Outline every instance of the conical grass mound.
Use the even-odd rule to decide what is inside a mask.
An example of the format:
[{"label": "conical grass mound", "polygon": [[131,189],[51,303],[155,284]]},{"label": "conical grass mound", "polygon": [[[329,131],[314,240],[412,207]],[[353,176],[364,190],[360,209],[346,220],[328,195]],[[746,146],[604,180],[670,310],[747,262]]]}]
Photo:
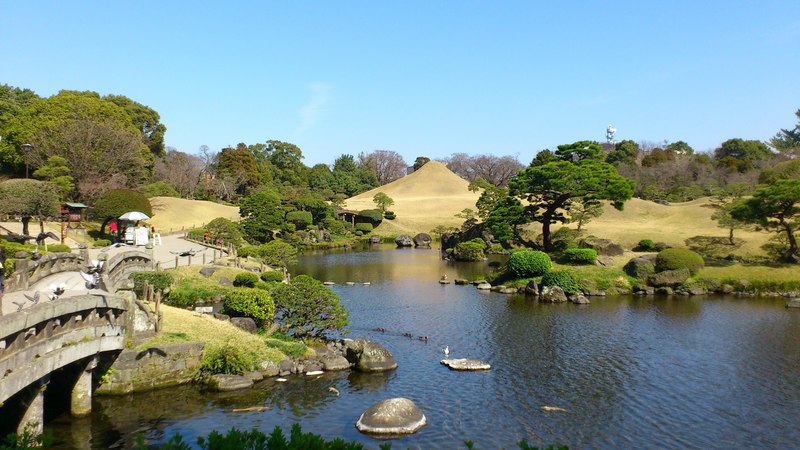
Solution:
[{"label": "conical grass mound", "polygon": [[394,200],[394,204],[388,209],[395,212],[397,217],[395,220],[384,220],[377,230],[379,233],[390,234],[415,234],[421,232],[428,232],[438,225],[453,226],[460,226],[464,220],[455,216],[466,208],[475,209],[476,202],[480,196],[480,192],[472,192],[468,190],[469,182],[461,178],[447,168],[445,164],[435,161],[431,161],[413,173],[390,183],[352,197],[345,202],[345,208],[358,211],[377,208],[372,198],[379,192],[383,192]]}]

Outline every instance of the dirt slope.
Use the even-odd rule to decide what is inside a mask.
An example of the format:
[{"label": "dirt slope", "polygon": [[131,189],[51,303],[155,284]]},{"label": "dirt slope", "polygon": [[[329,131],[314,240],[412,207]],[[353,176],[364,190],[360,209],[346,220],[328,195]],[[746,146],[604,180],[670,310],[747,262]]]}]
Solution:
[{"label": "dirt slope", "polygon": [[469,183],[452,172],[442,162],[430,161],[417,171],[393,182],[358,195],[346,200],[345,207],[352,210],[376,209],[373,197],[377,192],[383,192],[394,200],[394,205],[388,209],[395,212],[398,217],[394,220],[385,220],[377,229],[377,233],[409,233],[428,232],[437,225],[459,226],[464,220],[454,216],[466,208],[475,209],[475,204],[481,193],[468,191]]}]

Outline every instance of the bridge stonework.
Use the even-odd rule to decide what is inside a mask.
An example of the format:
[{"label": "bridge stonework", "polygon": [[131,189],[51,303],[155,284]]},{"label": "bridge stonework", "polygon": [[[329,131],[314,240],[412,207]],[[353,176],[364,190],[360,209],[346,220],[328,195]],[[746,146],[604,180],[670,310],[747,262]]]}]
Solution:
[{"label": "bridge stonework", "polygon": [[[71,393],[71,412],[75,415],[85,415],[91,411],[92,374],[101,353],[118,353],[132,344],[137,307],[130,291],[117,293],[117,286],[122,287],[132,272],[154,270],[152,248],[144,252],[135,250],[120,253],[107,260],[101,255],[99,259],[104,261],[101,283],[105,289],[77,295],[67,292],[55,301],[43,301],[13,313],[0,316],[0,407],[12,397],[25,409],[17,432],[25,430],[41,432],[43,424],[45,391],[52,372],[70,365],[78,365],[80,373]],[[27,290],[50,275],[65,272],[80,271],[88,265],[88,252],[84,246],[79,254],[57,253],[45,255],[34,261],[28,259],[28,255],[18,251],[16,258],[16,269],[6,282],[6,292]]]}]

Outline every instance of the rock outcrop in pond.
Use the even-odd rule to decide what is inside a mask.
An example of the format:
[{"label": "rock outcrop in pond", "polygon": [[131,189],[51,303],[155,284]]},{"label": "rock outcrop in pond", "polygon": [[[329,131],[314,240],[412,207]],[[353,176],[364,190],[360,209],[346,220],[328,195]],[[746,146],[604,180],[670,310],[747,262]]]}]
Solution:
[{"label": "rock outcrop in pond", "polygon": [[363,433],[387,435],[413,434],[426,424],[427,419],[418,407],[410,400],[406,398],[392,398],[375,403],[362,414],[356,423],[357,429]]}]

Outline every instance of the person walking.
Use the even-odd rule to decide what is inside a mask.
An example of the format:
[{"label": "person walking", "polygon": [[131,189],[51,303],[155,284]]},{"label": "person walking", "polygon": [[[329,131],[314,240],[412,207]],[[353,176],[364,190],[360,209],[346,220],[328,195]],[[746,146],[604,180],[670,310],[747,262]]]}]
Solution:
[{"label": "person walking", "polygon": [[5,247],[0,246],[0,315],[2,315],[2,301],[4,294],[4,290],[5,286],[4,284],[5,266],[7,255]]}]

